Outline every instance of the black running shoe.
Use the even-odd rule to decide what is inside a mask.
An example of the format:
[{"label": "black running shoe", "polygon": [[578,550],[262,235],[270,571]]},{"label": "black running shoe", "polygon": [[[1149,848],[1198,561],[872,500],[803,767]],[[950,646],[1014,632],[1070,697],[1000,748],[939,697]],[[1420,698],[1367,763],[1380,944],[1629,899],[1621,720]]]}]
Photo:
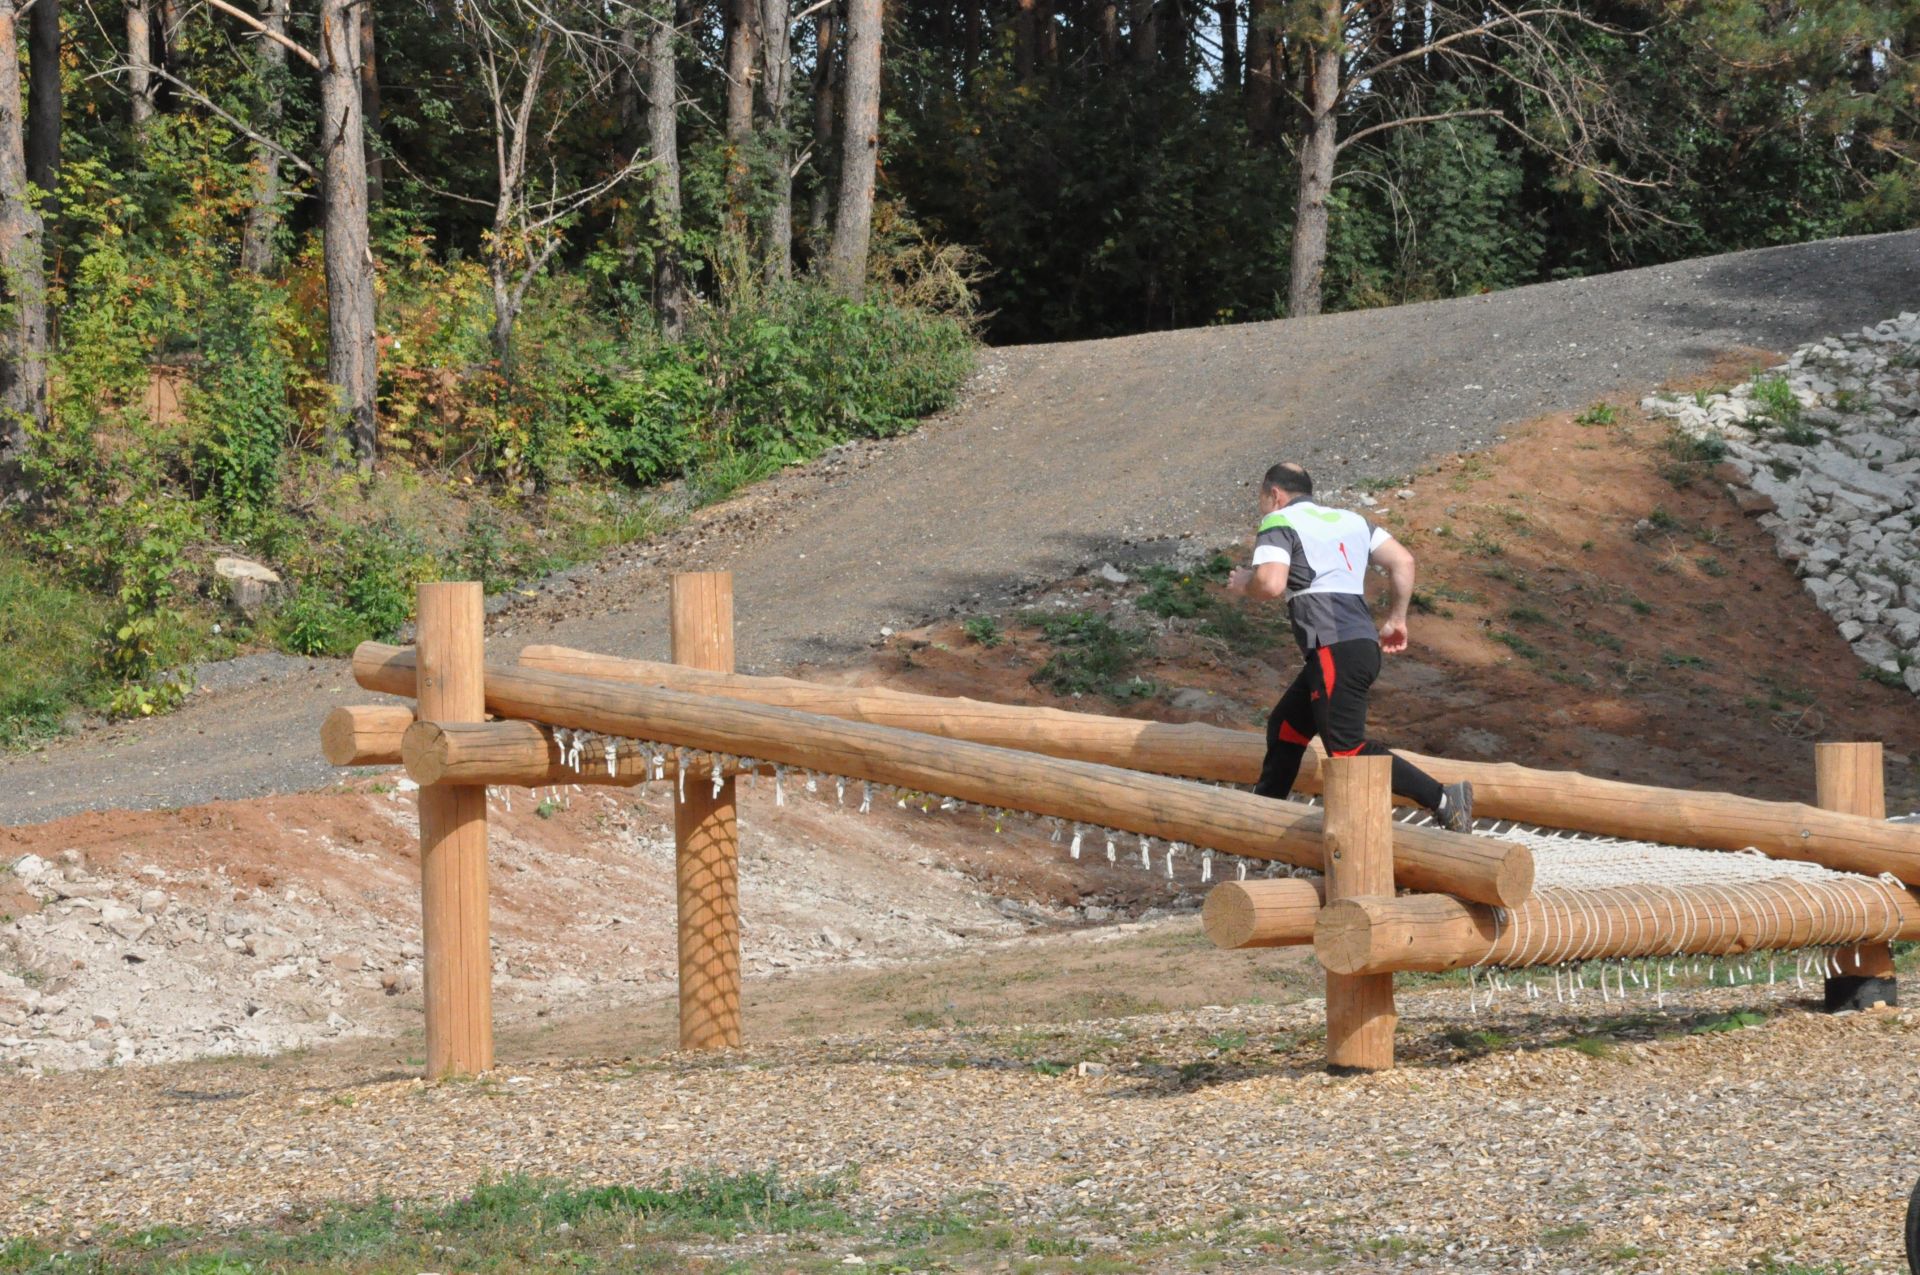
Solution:
[{"label": "black running shoe", "polygon": [[1434,813],[1437,821],[1441,827],[1451,832],[1471,834],[1473,830],[1473,790],[1470,782],[1463,781],[1442,787],[1442,804]]}]

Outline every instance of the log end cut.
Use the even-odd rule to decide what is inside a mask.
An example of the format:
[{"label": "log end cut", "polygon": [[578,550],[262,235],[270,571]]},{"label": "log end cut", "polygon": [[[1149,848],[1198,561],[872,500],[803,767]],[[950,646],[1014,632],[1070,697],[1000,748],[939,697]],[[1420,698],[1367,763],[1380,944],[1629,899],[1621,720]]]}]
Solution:
[{"label": "log end cut", "polygon": [[1289,878],[1272,880],[1254,880],[1223,883],[1209,892],[1202,911],[1204,931],[1217,947],[1224,949],[1302,945],[1315,941],[1315,919],[1321,906],[1325,886],[1320,879]]}]

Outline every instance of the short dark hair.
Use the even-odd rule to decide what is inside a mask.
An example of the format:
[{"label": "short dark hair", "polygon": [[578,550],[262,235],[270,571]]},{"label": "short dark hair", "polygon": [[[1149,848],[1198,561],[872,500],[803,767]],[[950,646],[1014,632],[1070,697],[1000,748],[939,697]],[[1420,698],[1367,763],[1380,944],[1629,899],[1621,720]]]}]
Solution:
[{"label": "short dark hair", "polygon": [[1283,462],[1272,466],[1265,473],[1263,483],[1264,489],[1281,491],[1296,497],[1311,497],[1313,493],[1313,482],[1307,471],[1297,463]]}]

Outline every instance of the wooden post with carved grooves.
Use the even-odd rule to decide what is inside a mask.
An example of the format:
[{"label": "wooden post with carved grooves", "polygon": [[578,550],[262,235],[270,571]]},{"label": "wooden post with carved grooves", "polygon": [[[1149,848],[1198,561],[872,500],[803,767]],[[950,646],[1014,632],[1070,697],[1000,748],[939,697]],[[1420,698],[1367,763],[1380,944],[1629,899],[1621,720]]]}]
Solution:
[{"label": "wooden post with carved grooves", "polygon": [[[481,1074],[493,1065],[488,867],[487,788],[475,785],[431,784],[419,791],[427,1077]],[[418,711],[428,721],[455,723],[484,721],[484,598],[479,583],[427,583],[418,590]]]},{"label": "wooden post with carved grooves", "polygon": [[[737,810],[735,778],[724,776],[716,793],[710,778],[688,774],[675,809],[679,976],[680,1042],[683,1049],[733,1048],[742,1042]],[[734,672],[733,584],[729,572],[675,574],[671,586],[671,644],[674,663],[720,673]]]},{"label": "wooden post with carved grooves", "polygon": [[[1886,817],[1882,744],[1875,742],[1837,742],[1815,744],[1816,804],[1822,809],[1884,821]],[[1893,999],[1894,963],[1889,943],[1874,943],[1836,950],[1835,957],[1839,973],[1824,980],[1827,1008],[1867,1008]]]},{"label": "wooden post with carved grooves", "polygon": [[[1384,756],[1329,757],[1325,764],[1325,897],[1329,904],[1348,897],[1392,895],[1394,888],[1391,758]],[[1349,975],[1326,973],[1327,1053],[1330,1070],[1376,1071],[1392,1068],[1396,1022],[1392,973]]]}]

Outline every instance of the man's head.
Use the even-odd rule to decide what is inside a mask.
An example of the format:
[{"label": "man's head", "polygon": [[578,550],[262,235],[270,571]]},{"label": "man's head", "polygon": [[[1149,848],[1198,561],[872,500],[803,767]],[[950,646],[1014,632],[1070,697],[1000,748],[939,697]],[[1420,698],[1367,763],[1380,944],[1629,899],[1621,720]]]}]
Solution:
[{"label": "man's head", "polygon": [[1310,499],[1313,494],[1313,482],[1307,471],[1297,463],[1285,462],[1271,466],[1264,475],[1261,488],[1260,503],[1262,514],[1274,512],[1299,499]]}]

